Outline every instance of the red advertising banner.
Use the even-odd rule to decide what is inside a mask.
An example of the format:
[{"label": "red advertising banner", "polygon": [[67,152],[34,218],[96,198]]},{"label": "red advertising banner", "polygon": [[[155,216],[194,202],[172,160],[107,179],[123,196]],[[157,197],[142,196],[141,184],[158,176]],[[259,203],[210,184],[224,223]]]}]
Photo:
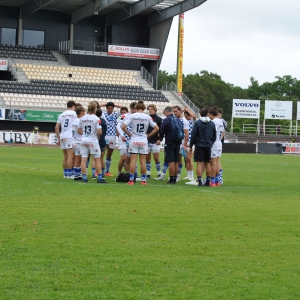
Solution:
[{"label": "red advertising banner", "polygon": [[160,51],[159,49],[151,48],[131,47],[131,46],[111,45],[109,45],[108,48],[108,55],[115,56],[135,57],[151,59],[156,60],[158,60],[160,56]]},{"label": "red advertising banner", "polygon": [[8,60],[2,59],[0,59],[0,71],[7,71],[8,69]]}]

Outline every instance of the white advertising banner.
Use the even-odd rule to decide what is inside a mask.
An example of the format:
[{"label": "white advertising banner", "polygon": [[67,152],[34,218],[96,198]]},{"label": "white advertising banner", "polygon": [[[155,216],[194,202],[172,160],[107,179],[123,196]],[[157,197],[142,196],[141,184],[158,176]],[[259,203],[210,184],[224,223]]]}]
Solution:
[{"label": "white advertising banner", "polygon": [[30,144],[46,144],[57,145],[57,139],[56,134],[52,133],[43,133],[35,132],[37,133],[29,132],[12,132],[2,131],[4,132],[0,132],[0,143],[9,143]]},{"label": "white advertising banner", "polygon": [[296,115],[297,120],[300,120],[300,102],[297,102],[297,117]]},{"label": "white advertising banner", "polygon": [[286,154],[300,154],[300,144],[298,143],[284,143],[282,144],[283,148],[283,153]]},{"label": "white advertising banner", "polygon": [[7,71],[8,69],[8,60],[2,59],[0,57],[0,71]]},{"label": "white advertising banner", "polygon": [[288,120],[292,120],[292,101],[274,100],[266,100],[265,103],[265,119],[275,119]]},{"label": "white advertising banner", "polygon": [[260,100],[253,100],[237,99],[233,99],[232,112],[232,118],[244,118],[255,119],[259,119],[260,115]]},{"label": "white advertising banner", "polygon": [[117,56],[135,57],[152,59],[157,60],[159,59],[160,55],[160,51],[159,49],[151,48],[133,47],[129,46],[113,45],[108,45],[108,55]]}]

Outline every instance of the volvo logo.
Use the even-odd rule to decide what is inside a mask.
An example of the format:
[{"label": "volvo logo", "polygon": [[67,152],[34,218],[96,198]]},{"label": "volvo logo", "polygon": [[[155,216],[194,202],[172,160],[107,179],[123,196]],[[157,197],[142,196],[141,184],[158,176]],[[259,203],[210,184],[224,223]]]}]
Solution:
[{"label": "volvo logo", "polygon": [[283,105],[282,104],[281,102],[276,102],[275,106],[277,107],[275,108],[279,108]]}]

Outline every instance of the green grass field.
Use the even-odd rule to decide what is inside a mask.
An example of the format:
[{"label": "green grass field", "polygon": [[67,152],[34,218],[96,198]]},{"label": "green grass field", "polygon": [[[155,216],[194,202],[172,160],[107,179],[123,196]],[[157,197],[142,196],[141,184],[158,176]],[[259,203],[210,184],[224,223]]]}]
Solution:
[{"label": "green grass field", "polygon": [[[62,154],[59,148],[23,147],[2,146],[0,150],[0,193],[1,197],[0,258],[0,299],[170,299],[300,299],[300,263],[299,259],[300,245],[299,214],[300,209],[299,190],[299,156],[223,154],[224,185],[216,188],[201,188],[185,185],[183,181],[171,187],[160,181],[149,180],[149,186],[128,186],[108,177],[109,185],[100,185],[91,180],[86,184],[63,178],[61,166]],[[115,151],[111,172],[115,173],[119,152]]]}]

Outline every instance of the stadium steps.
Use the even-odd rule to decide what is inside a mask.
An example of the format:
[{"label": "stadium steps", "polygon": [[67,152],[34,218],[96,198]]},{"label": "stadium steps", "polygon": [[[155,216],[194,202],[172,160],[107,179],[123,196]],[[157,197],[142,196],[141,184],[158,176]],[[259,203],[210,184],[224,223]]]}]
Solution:
[{"label": "stadium steps", "polygon": [[147,91],[147,90],[151,91],[155,89],[141,76],[141,72],[137,72],[138,74],[138,76],[134,76],[134,78],[137,82],[143,89]]},{"label": "stadium steps", "polygon": [[52,53],[56,58],[58,62],[59,65],[64,66],[68,66],[69,64],[68,60],[64,57],[66,56],[61,55],[58,51],[52,51]]},{"label": "stadium steps", "polygon": [[291,137],[287,135],[282,135],[266,134],[265,136],[263,135],[252,134],[238,133],[234,133],[238,140],[238,142],[242,142],[242,141],[248,144],[251,143],[251,144],[259,142],[286,142],[291,140]]},{"label": "stadium steps", "polygon": [[162,94],[169,100],[170,104],[170,106],[175,106],[177,105],[182,108],[186,106],[186,105],[181,102],[181,101],[177,99],[173,93],[174,92],[168,91],[161,91]]},{"label": "stadium steps", "polygon": [[18,67],[20,68],[17,68],[17,73],[16,71],[18,81],[21,82],[30,82],[30,79],[27,77],[22,68]]}]

